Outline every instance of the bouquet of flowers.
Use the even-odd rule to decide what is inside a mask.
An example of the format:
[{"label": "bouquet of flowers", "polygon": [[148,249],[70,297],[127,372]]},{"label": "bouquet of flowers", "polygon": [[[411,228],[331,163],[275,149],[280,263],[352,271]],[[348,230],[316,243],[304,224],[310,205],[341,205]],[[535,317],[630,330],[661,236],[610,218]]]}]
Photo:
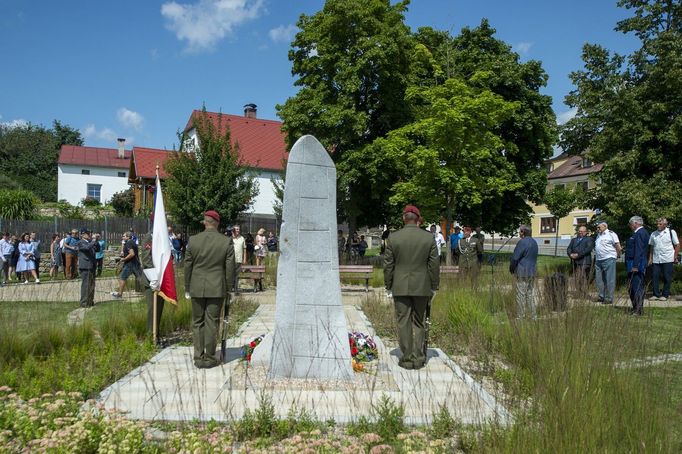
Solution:
[{"label": "bouquet of flowers", "polygon": [[375,341],[368,335],[358,332],[349,333],[349,340],[351,351],[351,355],[354,363],[370,362],[378,358],[378,350]]},{"label": "bouquet of flowers", "polygon": [[254,350],[261,342],[265,336],[265,334],[262,334],[247,344],[242,346],[241,353],[242,360],[250,361]]}]

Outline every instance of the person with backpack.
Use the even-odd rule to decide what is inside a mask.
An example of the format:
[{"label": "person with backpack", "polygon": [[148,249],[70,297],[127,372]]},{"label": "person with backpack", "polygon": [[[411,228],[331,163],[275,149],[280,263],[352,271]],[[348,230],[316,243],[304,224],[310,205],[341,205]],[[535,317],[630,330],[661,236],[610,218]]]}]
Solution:
[{"label": "person with backpack", "polygon": [[[652,279],[653,295],[652,300],[667,301],[670,295],[670,288],[672,280],[673,270],[673,265],[679,262],[678,256],[680,249],[680,244],[677,233],[668,227],[668,222],[666,218],[660,218],[656,220],[657,230],[651,233],[648,244],[649,244],[648,264],[652,267]],[[663,291],[660,290],[660,281],[661,277],[663,281]]]}]

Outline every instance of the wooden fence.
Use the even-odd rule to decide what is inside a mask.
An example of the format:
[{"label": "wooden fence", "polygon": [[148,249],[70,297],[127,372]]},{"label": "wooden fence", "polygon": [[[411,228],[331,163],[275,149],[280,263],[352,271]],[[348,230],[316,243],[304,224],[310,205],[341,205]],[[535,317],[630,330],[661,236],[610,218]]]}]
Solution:
[{"label": "wooden fence", "polygon": [[[136,234],[151,232],[152,225],[149,218],[140,218],[110,217],[106,216],[99,219],[68,219],[57,217],[47,220],[14,220],[0,218],[0,232],[7,232],[18,236],[26,232],[36,232],[38,238],[41,242],[40,251],[49,251],[52,234],[57,233],[63,234],[74,229],[80,229],[85,228],[94,232],[99,232],[108,245],[120,243],[122,233],[128,231],[132,228]],[[240,223],[242,234],[250,233],[255,234],[261,227],[278,235],[280,225],[277,219],[263,216],[246,214],[239,217],[236,223]],[[169,226],[172,226],[175,232],[181,232],[187,236],[197,233],[197,229],[190,229],[169,221]],[[228,224],[225,221],[221,226],[223,230]]]}]

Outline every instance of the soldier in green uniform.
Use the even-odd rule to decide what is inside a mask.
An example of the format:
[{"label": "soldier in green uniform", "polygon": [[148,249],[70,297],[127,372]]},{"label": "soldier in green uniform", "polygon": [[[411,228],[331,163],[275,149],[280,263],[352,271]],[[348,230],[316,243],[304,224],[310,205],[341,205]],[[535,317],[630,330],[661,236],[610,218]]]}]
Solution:
[{"label": "soldier in green uniform", "polygon": [[185,297],[192,300],[194,362],[197,368],[209,368],[220,364],[215,356],[217,341],[218,324],[220,316],[221,307],[225,298],[229,298],[229,292],[233,285],[235,270],[234,248],[231,236],[227,237],[218,232],[220,217],[217,212],[210,210],[204,213],[204,231],[191,237],[187,246],[186,251],[184,270],[185,274]]},{"label": "soldier in green uniform", "polygon": [[423,347],[425,334],[425,314],[428,303],[437,290],[439,283],[439,254],[432,234],[419,228],[420,213],[417,207],[408,204],[403,211],[404,228],[391,234],[387,241],[384,262],[384,277],[387,294],[393,297],[398,330],[399,344],[402,354],[399,365],[406,369],[420,369],[425,365],[426,359]]}]

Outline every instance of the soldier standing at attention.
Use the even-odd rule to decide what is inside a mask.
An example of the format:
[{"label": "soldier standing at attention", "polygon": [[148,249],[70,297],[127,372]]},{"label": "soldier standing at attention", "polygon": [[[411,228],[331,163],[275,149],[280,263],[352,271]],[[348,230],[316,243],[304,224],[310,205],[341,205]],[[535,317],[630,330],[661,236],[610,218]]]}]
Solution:
[{"label": "soldier standing at attention", "polygon": [[221,308],[225,298],[229,298],[229,292],[233,285],[236,265],[234,256],[235,252],[232,238],[219,233],[220,216],[216,211],[211,210],[204,212],[204,231],[191,237],[186,249],[185,264],[185,298],[192,300],[192,317],[194,352],[194,363],[197,368],[212,368],[220,363],[215,357],[217,338],[217,331]]},{"label": "soldier standing at attention", "polygon": [[387,241],[385,253],[384,279],[388,296],[393,298],[396,316],[400,349],[403,354],[398,364],[404,369],[419,369],[425,366],[426,360],[423,348],[425,333],[425,314],[428,303],[438,289],[439,281],[439,254],[432,234],[419,228],[420,213],[418,208],[408,204],[403,211],[404,228],[391,234]]}]

